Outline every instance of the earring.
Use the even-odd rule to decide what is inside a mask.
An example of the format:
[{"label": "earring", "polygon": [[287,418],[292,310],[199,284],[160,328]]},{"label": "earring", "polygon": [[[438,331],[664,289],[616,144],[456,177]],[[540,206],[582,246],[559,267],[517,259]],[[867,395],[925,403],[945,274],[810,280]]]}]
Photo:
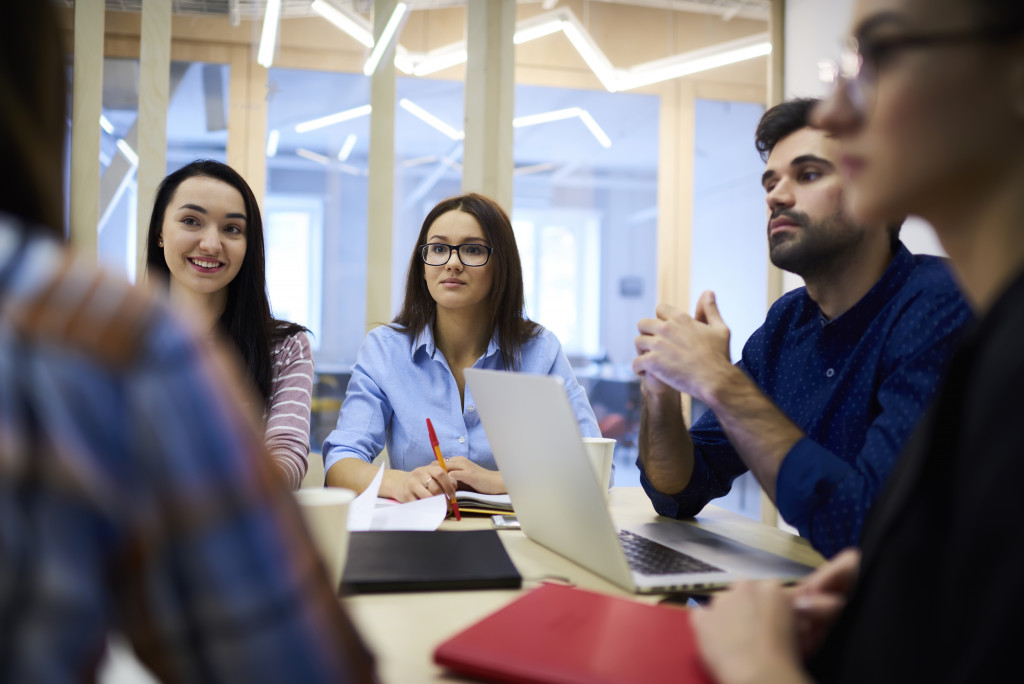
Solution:
[{"label": "earring", "polygon": [[164,247],[164,243],[162,237],[158,239],[158,246],[159,248],[163,248]]}]

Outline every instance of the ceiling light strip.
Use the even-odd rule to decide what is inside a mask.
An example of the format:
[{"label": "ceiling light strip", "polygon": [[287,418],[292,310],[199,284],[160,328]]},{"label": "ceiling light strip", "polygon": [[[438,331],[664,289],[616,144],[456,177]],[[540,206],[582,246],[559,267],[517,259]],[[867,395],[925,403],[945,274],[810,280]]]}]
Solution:
[{"label": "ceiling light strip", "polygon": [[357,139],[357,137],[354,133],[350,133],[346,138],[337,156],[338,160],[342,162],[346,161],[350,155],[353,149]]},{"label": "ceiling light strip", "polygon": [[257,62],[263,67],[268,68],[272,65],[276,44],[281,8],[281,0],[268,0],[265,12],[257,58]]},{"label": "ceiling light strip", "polygon": [[349,15],[345,10],[336,7],[325,0],[315,0],[309,8],[367,48],[373,48],[374,44],[373,36],[368,24],[362,17]]},{"label": "ceiling light strip", "polygon": [[393,12],[383,30],[363,68],[364,75],[371,76],[375,71],[384,54],[389,48],[399,29],[408,8],[407,4],[403,2],[397,2]]},{"label": "ceiling light strip", "polygon": [[322,128],[339,123],[368,115],[372,112],[372,106],[368,104],[297,124],[295,127],[296,132],[303,133]]},{"label": "ceiling light strip", "polygon": [[415,116],[425,123],[442,133],[454,141],[464,140],[464,132],[457,130],[436,116],[425,110],[406,98],[403,98],[398,102],[401,107]]}]

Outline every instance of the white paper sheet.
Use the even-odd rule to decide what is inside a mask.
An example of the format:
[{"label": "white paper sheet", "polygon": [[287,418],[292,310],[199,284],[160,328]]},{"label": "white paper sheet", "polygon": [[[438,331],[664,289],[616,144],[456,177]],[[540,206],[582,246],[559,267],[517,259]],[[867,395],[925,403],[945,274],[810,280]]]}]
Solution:
[{"label": "white paper sheet", "polygon": [[383,463],[373,480],[364,492],[355,498],[349,506],[348,523],[348,531],[384,530],[399,531],[399,530],[424,531],[436,530],[447,515],[447,504],[444,494],[407,503],[399,503],[392,500],[377,498],[384,470]]}]

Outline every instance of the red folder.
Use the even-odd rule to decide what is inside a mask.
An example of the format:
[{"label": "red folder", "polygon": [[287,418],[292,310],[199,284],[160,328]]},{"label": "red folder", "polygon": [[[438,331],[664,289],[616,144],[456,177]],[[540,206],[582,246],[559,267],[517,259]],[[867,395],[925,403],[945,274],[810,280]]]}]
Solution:
[{"label": "red folder", "polygon": [[475,678],[501,682],[581,683],[673,681],[683,684],[702,684],[712,681],[701,664],[687,609],[654,605],[554,584],[544,584],[442,643],[434,652],[435,662],[459,673]]}]

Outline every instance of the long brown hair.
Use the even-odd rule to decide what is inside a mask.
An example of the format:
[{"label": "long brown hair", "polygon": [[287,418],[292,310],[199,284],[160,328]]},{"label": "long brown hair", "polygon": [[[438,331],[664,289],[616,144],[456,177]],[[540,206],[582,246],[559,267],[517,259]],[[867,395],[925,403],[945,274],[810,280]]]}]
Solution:
[{"label": "long brown hair", "polygon": [[194,161],[169,175],[162,181],[156,193],[147,239],[147,274],[156,277],[160,284],[169,284],[170,272],[160,242],[167,207],[181,183],[188,178],[199,176],[212,178],[233,187],[242,196],[246,211],[246,252],[239,272],[228,285],[226,307],[218,322],[221,328],[232,340],[246,365],[250,377],[268,408],[271,398],[273,368],[272,347],[281,338],[307,329],[300,325],[272,318],[266,282],[264,231],[259,205],[249,185],[234,169],[216,160],[203,159]]},{"label": "long brown hair", "polygon": [[525,310],[522,266],[511,222],[507,214],[494,200],[476,193],[470,193],[445,199],[435,206],[426,216],[413,249],[408,268],[404,302],[400,312],[391,323],[391,327],[415,337],[433,322],[436,312],[436,303],[429,293],[424,277],[424,265],[420,256],[419,245],[424,244],[430,228],[441,215],[451,211],[461,211],[471,215],[476,219],[484,233],[488,243],[494,250],[490,258],[493,265],[493,279],[489,296],[491,313],[490,328],[496,332],[505,369],[514,371],[519,368],[523,343],[541,333],[542,327],[526,318]]}]

